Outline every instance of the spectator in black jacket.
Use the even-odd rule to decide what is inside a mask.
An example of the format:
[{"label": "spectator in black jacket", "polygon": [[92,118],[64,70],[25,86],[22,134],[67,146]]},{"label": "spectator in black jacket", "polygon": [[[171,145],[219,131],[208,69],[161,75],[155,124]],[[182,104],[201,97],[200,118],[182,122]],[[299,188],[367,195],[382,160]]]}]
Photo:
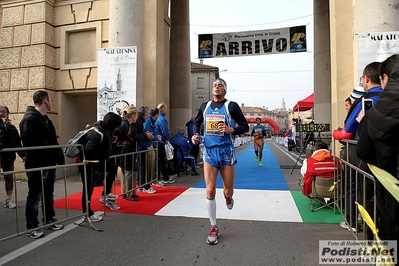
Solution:
[{"label": "spectator in black jacket", "polygon": [[[83,219],[86,219],[88,215],[92,223],[102,221],[102,217],[94,214],[90,207],[90,201],[93,193],[94,185],[94,180],[93,178],[95,173],[103,171],[105,167],[105,163],[107,163],[111,153],[112,143],[112,134],[122,121],[121,117],[113,112],[108,112],[101,121],[96,122],[93,126],[97,128],[100,133],[98,133],[94,130],[89,131],[85,136],[80,139],[78,143],[84,146],[84,151],[85,159],[89,161],[86,167],[80,166],[78,167],[83,185],[82,202],[83,213],[87,214]],[[83,150],[79,155],[79,159],[83,161]],[[86,176],[87,180],[84,180]]]},{"label": "spectator in black jacket", "polygon": [[[370,138],[374,141],[375,153],[375,162],[377,166],[385,170],[398,179],[398,164],[399,142],[398,134],[399,128],[399,54],[394,54],[382,62],[380,74],[381,84],[384,90],[378,101],[370,110],[365,118],[368,118],[367,129]],[[399,241],[399,204],[395,198],[386,190],[380,182],[376,179],[376,193],[377,205],[380,212],[379,236],[383,240],[395,240]]]},{"label": "spectator in black jacket", "polygon": [[[0,119],[2,125],[0,130],[2,130],[1,137],[2,142],[4,142],[4,148],[16,148],[21,147],[21,139],[19,134],[16,128],[9,119],[9,110],[7,106],[0,106],[0,115],[2,119]],[[4,207],[7,208],[12,209],[16,208],[16,204],[12,198],[13,186],[14,184],[13,179],[13,175],[4,175],[5,182],[6,198],[4,202]],[[16,159],[16,152],[1,153],[1,167],[5,172],[10,171],[14,171],[14,162]],[[18,154],[24,162],[25,158],[25,152],[19,150]]]},{"label": "spectator in black jacket", "polygon": [[[52,107],[51,97],[46,91],[40,90],[33,93],[33,98],[34,106],[28,106],[25,114],[20,123],[20,130],[22,142],[24,147],[31,147],[44,146],[40,149],[28,150],[26,152],[25,168],[28,169],[65,164],[65,159],[61,148],[51,149],[45,148],[45,146],[52,145],[58,145],[57,137],[54,125],[47,115]],[[44,224],[52,223],[56,222],[54,206],[54,196],[53,198],[56,169],[50,169],[41,171],[27,172],[28,182],[28,193],[25,212],[26,220],[26,226],[28,230],[36,228],[39,224],[38,218],[38,207],[43,194],[42,210],[46,217],[42,219]],[[41,230],[35,230],[28,234],[32,238],[36,239],[45,236]],[[64,226],[60,224],[53,224],[50,228],[54,230],[60,230]],[[42,181],[44,190],[42,192]]]}]

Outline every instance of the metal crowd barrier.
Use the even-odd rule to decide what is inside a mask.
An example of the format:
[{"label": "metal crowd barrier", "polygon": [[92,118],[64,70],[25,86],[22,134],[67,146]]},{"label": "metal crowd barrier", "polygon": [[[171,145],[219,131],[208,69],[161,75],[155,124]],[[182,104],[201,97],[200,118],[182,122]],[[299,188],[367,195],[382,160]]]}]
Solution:
[{"label": "metal crowd barrier", "polygon": [[[340,183],[341,199],[339,209],[348,227],[354,226],[355,230],[350,230],[357,240],[376,240],[372,235],[372,231],[359,213],[358,203],[366,207],[366,209],[372,217],[374,223],[376,224],[377,220],[377,213],[376,190],[375,179],[371,172],[367,172],[361,169],[359,165],[354,165],[350,158],[350,149],[356,149],[357,141],[351,140],[341,140],[340,143],[342,144],[341,151],[345,151],[339,159],[341,164],[341,173],[342,179]],[[355,226],[349,222],[355,220]],[[345,208],[345,201],[347,206],[349,206],[349,210]],[[367,169],[367,164],[363,162],[363,163]],[[358,159],[359,163],[362,160]]]},{"label": "metal crowd barrier", "polygon": [[[379,241],[377,223],[378,225],[378,214],[376,192],[376,177],[389,193],[399,202],[399,181],[388,173],[379,168],[357,159],[355,163],[360,163],[363,165],[355,165],[351,158],[357,154],[352,149],[356,149],[357,141],[351,140],[341,140],[340,143],[342,144],[341,151],[333,151],[333,154],[340,154],[340,157],[336,157],[341,164],[341,168],[340,172],[334,175],[334,198],[335,206],[342,216],[345,221],[347,226],[354,226],[355,230],[349,230],[357,240],[375,240]],[[284,145],[284,137],[275,137],[274,141],[279,144]],[[356,221],[354,225],[349,222],[352,220]],[[338,145],[332,145],[334,150]],[[346,202],[349,208],[345,208],[345,202]]]},{"label": "metal crowd barrier", "polygon": [[[356,148],[357,142],[358,141],[348,140],[341,141],[346,152],[344,158],[341,158],[341,162],[350,169],[349,177],[351,178],[355,177],[356,195],[355,204],[356,215],[360,212],[363,226],[362,239],[359,236],[358,224],[356,224],[356,232],[353,232],[357,240],[375,240],[374,245],[367,248],[370,250],[381,250],[375,255],[381,259],[381,265],[394,265],[394,261],[392,259],[392,255],[394,255],[387,250],[385,240],[397,240],[395,235],[393,239],[380,239],[378,235],[378,211],[377,204],[378,198],[376,194],[376,181],[377,179],[399,204],[399,180],[387,172],[373,165],[362,162],[362,167],[366,172],[351,163],[350,148]],[[342,211],[344,219],[346,217]],[[370,186],[372,187],[372,191],[370,190]],[[352,199],[352,194],[349,198]],[[356,155],[354,152],[352,156]],[[359,158],[358,161],[362,161]],[[382,252],[383,249],[386,252]],[[352,192],[351,187],[350,190]]]},{"label": "metal crowd barrier", "polygon": [[[89,163],[100,163],[97,161],[87,161],[83,152],[83,162],[67,163],[63,165],[58,165],[52,166],[1,172],[0,176],[13,175],[14,188],[12,199],[16,202],[15,214],[15,224],[4,216],[0,221],[0,242],[22,235],[29,233],[35,230],[46,228],[56,223],[61,223],[72,220],[81,219],[74,223],[80,225],[87,221],[95,231],[102,231],[93,225],[87,214],[80,211],[79,214],[72,214],[68,204],[68,200],[69,192],[67,178],[67,168],[82,166],[84,167],[84,176],[85,188],[87,189],[87,183],[86,168]],[[26,201],[26,195],[22,195],[18,190],[17,181],[17,175],[22,175],[31,172],[40,171],[42,178],[42,191],[44,191],[43,172],[50,169],[62,170],[62,178],[57,178],[57,180],[62,179],[64,184],[63,195],[56,195],[58,199],[65,198],[65,213],[62,215],[58,212],[56,216],[63,216],[56,222],[46,224],[45,220],[44,225],[28,230],[24,230],[26,222],[25,215],[20,215],[26,210],[20,208],[20,202]],[[142,163],[143,167],[139,167],[138,171],[134,171],[134,161],[132,164],[132,172],[133,170],[132,180],[133,188],[125,193],[125,194],[149,184],[157,181],[158,171],[158,147],[157,145],[152,149],[148,150],[115,155],[111,156],[108,162],[113,163],[118,166],[117,162],[120,158],[125,157],[125,169],[126,167],[126,158],[131,155],[134,160],[154,156],[154,161],[153,165],[149,165],[149,159]],[[0,160],[2,153],[11,152],[34,150],[64,148],[73,146],[83,148],[82,144],[74,144],[70,145],[58,145],[31,147],[9,148],[0,150]],[[41,216],[46,217],[45,213],[40,214],[41,209],[39,204],[38,217],[39,221]],[[42,193],[41,205],[45,206],[44,194]],[[140,175],[143,170],[145,179],[140,181]],[[104,174],[104,191],[106,188],[106,182],[105,178],[106,174]],[[104,163],[104,173],[107,173],[106,163]],[[104,215],[106,215],[107,210],[104,203]],[[86,203],[90,202],[86,197]],[[89,209],[87,203],[86,211]],[[139,179],[136,184],[136,177]],[[118,193],[120,197],[124,195]],[[82,216],[87,218],[82,220]],[[147,175],[151,172],[151,176]],[[139,165],[142,164],[139,160]]]},{"label": "metal crowd barrier", "polygon": [[[26,230],[21,229],[26,222],[24,215],[20,216],[20,211],[24,211],[24,209],[20,210],[19,206],[19,202],[23,201],[26,197],[26,195],[20,196],[18,190],[16,174],[17,175],[25,174],[29,172],[41,172],[42,181],[41,183],[42,191],[44,191],[44,183],[43,172],[47,170],[58,169],[62,169],[63,173],[64,189],[64,197],[66,201],[65,218],[59,219],[56,223],[61,223],[70,220],[78,218],[82,218],[82,212],[77,215],[72,216],[69,210],[67,198],[68,194],[67,179],[66,169],[72,167],[83,166],[85,170],[87,162],[82,162],[80,163],[74,163],[68,164],[34,168],[18,170],[3,172],[0,175],[4,177],[6,175],[13,175],[14,188],[13,193],[13,198],[16,204],[15,213],[15,226],[13,226],[9,223],[0,227],[7,228],[7,233],[12,233],[9,235],[3,236],[0,238],[0,242],[17,236],[26,234],[32,231],[48,227],[55,224],[55,222],[40,226],[34,229]],[[16,148],[8,148],[0,150],[0,158],[2,153],[7,152],[27,151],[32,150],[48,149],[52,149],[61,148],[69,146],[80,146],[78,145],[53,145],[49,146],[28,147]],[[46,203],[44,199],[44,193],[42,193],[42,198],[41,203],[43,206],[44,213],[43,214],[44,223],[46,223],[45,218],[45,209],[44,207]],[[39,220],[41,209],[39,205],[38,218]],[[6,221],[4,216],[1,221]]]},{"label": "metal crowd barrier", "polygon": [[[359,214],[357,202],[363,205],[367,205],[367,209],[371,215],[375,224],[377,220],[377,206],[375,198],[376,191],[375,180],[371,172],[367,172],[350,162],[349,157],[349,147],[356,148],[357,141],[351,140],[341,140],[342,150],[346,152],[344,157],[336,157],[341,165],[341,170],[334,174],[334,199],[334,213],[337,209],[341,214],[347,225],[350,226],[350,220],[355,220],[354,230],[350,230],[356,239],[361,240],[375,240],[373,239],[368,239],[372,235],[371,230]],[[278,144],[284,145],[286,137],[276,137],[275,140]],[[347,211],[345,207],[345,201],[349,207]],[[334,155],[340,153],[339,151],[333,152]],[[334,150],[337,145],[332,145]],[[370,234],[367,236],[367,231]]]},{"label": "metal crowd barrier", "polygon": [[[155,147],[151,146],[146,150],[131,152],[127,153],[115,154],[110,157],[108,161],[117,166],[127,170],[133,172],[132,177],[132,189],[129,190],[123,193],[118,194],[118,196],[122,196],[136,191],[141,188],[148,184],[152,184],[158,180],[158,146],[156,142],[154,145]],[[129,156],[131,159],[131,169],[127,169],[127,163]],[[138,170],[133,169],[136,164],[138,166]],[[141,180],[142,173],[144,176],[144,180]],[[124,158],[123,163],[120,163],[122,158]],[[152,161],[153,165],[150,165]],[[135,148],[138,150],[138,147]],[[106,169],[103,171],[106,172]]]}]

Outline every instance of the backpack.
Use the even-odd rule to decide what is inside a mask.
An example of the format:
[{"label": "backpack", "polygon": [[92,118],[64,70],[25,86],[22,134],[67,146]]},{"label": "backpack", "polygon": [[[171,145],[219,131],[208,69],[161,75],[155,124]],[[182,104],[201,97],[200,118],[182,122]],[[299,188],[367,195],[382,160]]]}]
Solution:
[{"label": "backpack", "polygon": [[[100,144],[103,140],[103,134],[95,127],[91,127],[91,128],[80,131],[71,139],[67,142],[68,145],[75,144],[77,144],[80,139],[84,136],[87,135],[85,134],[91,130],[93,130],[95,131],[100,135],[101,139]],[[70,158],[74,158],[77,157],[80,152],[80,147],[76,146],[72,146],[68,147],[65,147],[64,152],[66,156]]]}]

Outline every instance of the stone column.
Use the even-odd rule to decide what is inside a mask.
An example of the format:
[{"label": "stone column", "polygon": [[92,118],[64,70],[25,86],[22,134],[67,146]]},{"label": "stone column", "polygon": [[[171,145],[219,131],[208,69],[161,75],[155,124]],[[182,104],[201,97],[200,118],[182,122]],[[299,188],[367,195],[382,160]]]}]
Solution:
[{"label": "stone column", "polygon": [[143,36],[144,32],[143,21],[143,0],[112,0],[110,3],[109,36],[109,47],[137,46],[137,67],[136,90],[136,105],[140,107],[143,103],[143,85],[144,57]]},{"label": "stone column", "polygon": [[190,118],[192,114],[191,105],[191,84],[190,80],[191,76],[190,51],[189,15],[189,1],[185,0],[171,0],[171,17],[170,62],[170,122],[169,124],[171,133],[174,134],[179,126],[184,127],[186,123]]},{"label": "stone column", "polygon": [[353,9],[354,17],[354,34],[360,33],[375,32],[394,31],[398,31],[399,15],[399,0],[382,0],[378,1],[368,0],[361,1],[354,1]]},{"label": "stone column", "polygon": [[[349,96],[350,92],[354,87],[354,81],[353,77],[354,69],[353,46],[354,35],[353,30],[353,5],[352,1],[330,1],[330,35],[331,57],[331,122],[331,132],[339,127],[343,127],[345,118],[347,113],[344,107],[344,100]],[[338,156],[339,146],[340,146],[339,142],[335,142],[335,155]]]},{"label": "stone column", "polygon": [[0,34],[1,34],[2,20],[3,10],[1,6],[0,7]]},{"label": "stone column", "polygon": [[329,0],[316,0],[313,2],[314,8],[314,79],[314,97],[315,101],[314,112],[314,117],[315,123],[331,123],[331,75],[330,52],[330,34],[329,11]]}]

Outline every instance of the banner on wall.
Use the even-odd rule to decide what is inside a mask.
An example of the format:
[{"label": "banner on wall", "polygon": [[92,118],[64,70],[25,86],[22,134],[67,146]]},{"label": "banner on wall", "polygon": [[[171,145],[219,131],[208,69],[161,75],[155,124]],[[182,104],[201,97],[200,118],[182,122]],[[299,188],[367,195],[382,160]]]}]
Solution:
[{"label": "banner on wall", "polygon": [[370,33],[358,34],[358,67],[357,76],[360,84],[360,80],[363,73],[364,67],[370,63],[375,61],[382,62],[391,55],[399,53],[399,31],[394,31],[390,32],[378,32]]},{"label": "banner on wall", "polygon": [[136,105],[136,96],[137,50],[137,46],[130,46],[128,47],[102,48],[97,49],[98,59],[98,63],[97,74],[98,78],[97,93],[97,119],[102,120],[105,114],[111,111],[121,115],[124,108],[129,105]]},{"label": "banner on wall", "polygon": [[215,58],[228,57],[247,56],[303,52],[307,52],[306,39],[306,26],[295,26],[297,27],[292,27],[276,29],[253,31],[224,33],[216,34],[200,34],[198,38],[198,58]]}]

